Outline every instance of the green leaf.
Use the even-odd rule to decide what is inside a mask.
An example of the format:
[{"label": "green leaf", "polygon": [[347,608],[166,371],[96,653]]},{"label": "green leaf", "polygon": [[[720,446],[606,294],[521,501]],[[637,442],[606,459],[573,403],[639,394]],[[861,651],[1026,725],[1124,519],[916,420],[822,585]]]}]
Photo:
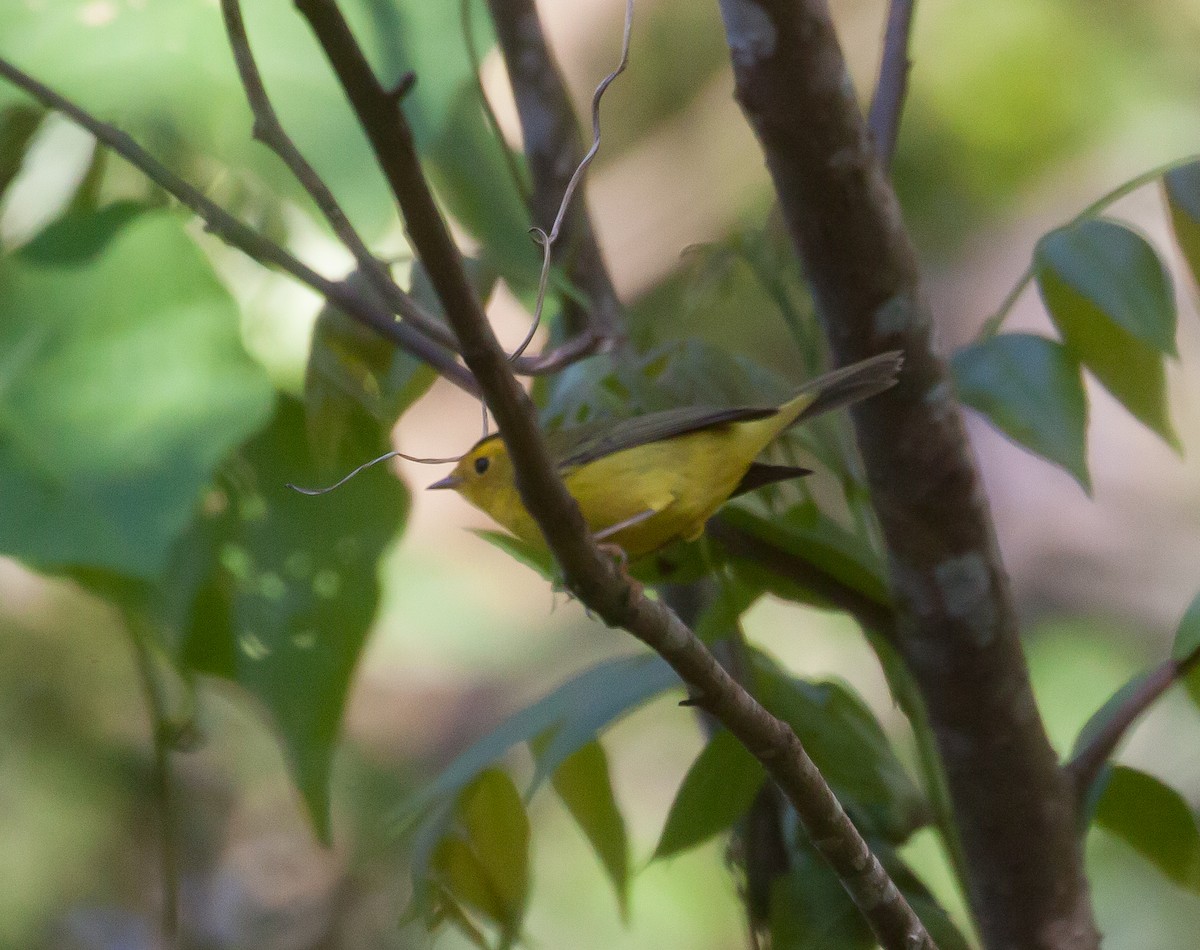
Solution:
[{"label": "green leaf", "polygon": [[1162,180],[1176,240],[1196,282],[1200,285],[1200,162],[1195,162],[1168,172]]},{"label": "green leaf", "polygon": [[1181,795],[1155,777],[1125,766],[1115,766],[1110,769],[1095,815],[1096,823],[1123,840],[1152,864],[1171,881],[1195,893],[1200,893],[1200,835],[1195,816]]},{"label": "green leaf", "polygon": [[728,731],[723,730],[716,733],[691,766],[676,795],[654,854],[654,859],[669,857],[696,846],[727,830],[745,814],[765,780],[765,773],[759,761]]},{"label": "green leaf", "polygon": [[769,925],[774,950],[870,950],[877,945],[871,930],[829,866],[805,838],[792,851],[792,868],[787,875],[778,879],[772,887]]},{"label": "green leaf", "polygon": [[433,855],[431,868],[448,891],[456,898],[455,903],[461,902],[494,921],[502,921],[507,912],[498,893],[494,891],[491,879],[479,858],[465,841],[456,836],[447,836],[440,841]]},{"label": "green leaf", "polygon": [[1035,266],[1039,280],[1046,274],[1053,274],[1075,298],[1074,305],[1089,305],[1134,338],[1161,354],[1176,356],[1176,314],[1170,277],[1154,248],[1141,236],[1126,226],[1101,218],[1089,218],[1050,232],[1040,240],[1035,251]]},{"label": "green leaf", "polygon": [[[357,416],[365,412],[384,430],[390,429],[408,407],[425,393],[436,379],[436,374],[428,365],[406,353],[374,331],[347,317],[340,311],[327,306],[322,309],[315,326],[305,381],[305,398],[309,437],[320,459],[327,460],[343,457],[346,439],[352,439]],[[363,287],[366,278],[357,271],[348,281]]]},{"label": "green leaf", "polygon": [[1200,592],[1193,599],[1180,622],[1177,629],[1172,650],[1172,658],[1178,662],[1183,662],[1194,656],[1200,649]]},{"label": "green leaf", "polygon": [[1086,455],[1088,406],[1079,363],[1063,345],[1033,334],[1001,334],[958,351],[951,362],[961,400],[987,417],[994,426],[1022,446],[1066,470],[1090,495],[1091,487]]},{"label": "green leaf", "polygon": [[1132,677],[1107,699],[1104,703],[1088,720],[1080,731],[1073,745],[1072,757],[1077,756],[1094,741],[1097,736],[1101,734],[1115,714],[1123,709],[1128,698],[1139,690],[1150,676],[1151,672],[1145,671]]},{"label": "green leaf", "polygon": [[[192,668],[236,681],[262,702],[280,732],[299,787],[321,837],[328,837],[330,771],[347,691],[379,599],[378,560],[406,518],[409,501],[405,487],[381,467],[371,468],[330,494],[314,498],[295,493],[285,483],[317,484],[329,478],[326,468],[314,462],[308,449],[304,413],[297,401],[283,397],[271,426],[243,447],[231,465],[225,487],[207,507],[207,531],[213,535],[218,565],[196,599],[183,657]],[[376,454],[384,440],[376,425],[367,421],[335,465]]]},{"label": "green leaf", "polygon": [[20,170],[26,150],[43,119],[45,114],[41,107],[25,103],[0,108],[0,196],[4,193]]},{"label": "green leaf", "polygon": [[1189,606],[1177,629],[1172,650],[1172,657],[1176,662],[1190,664],[1183,678],[1184,685],[1194,704],[1200,708],[1200,664],[1194,659],[1200,650],[1200,593],[1198,593]]},{"label": "green leaf", "polygon": [[492,529],[470,529],[474,534],[533,570],[545,580],[551,582],[557,582],[560,578],[553,556],[545,547],[535,545],[505,532]]},{"label": "green leaf", "polygon": [[[772,894],[770,925],[774,947],[790,950],[866,950],[878,945],[857,908],[825,861],[817,852],[802,830],[798,830],[796,842],[790,850],[792,870],[775,884]],[[870,847],[923,923],[940,950],[970,950],[967,941],[921,881],[885,840],[869,839]]]},{"label": "green leaf", "polygon": [[1163,354],[1175,355],[1175,311],[1169,277],[1153,249],[1145,240],[1127,228],[1108,221],[1089,219],[1049,233],[1039,243],[1034,256],[1035,273],[1043,300],[1069,351],[1095,374],[1102,384],[1140,421],[1174,447],[1178,445],[1167,414]]},{"label": "green leaf", "polygon": [[605,751],[597,740],[582,746],[563,761],[552,777],[553,787],[588,840],[613,884],[623,919],[628,913],[629,858],[627,837],[624,820],[616,801]]},{"label": "green leaf", "polygon": [[502,769],[486,769],[460,795],[458,812],[469,842],[492,892],[497,896],[499,912],[494,919],[510,934],[518,933],[528,896],[530,828],[524,805],[510,777]]},{"label": "green leaf", "polygon": [[173,545],[188,527],[202,491],[222,458],[266,420],[272,394],[264,371],[246,355],[240,339],[236,306],[184,229],[181,217],[161,211],[133,216],[127,205],[92,214],[71,215],[51,227],[27,251],[0,258],[0,297],[6,304],[0,327],[0,491],[6,515],[0,522],[0,549],[43,569],[90,568],[151,580],[165,569]]},{"label": "green leaf", "polygon": [[539,755],[536,772],[528,790],[529,795],[560,766],[565,759],[595,737],[597,733],[615,719],[662,692],[680,685],[677,674],[658,656],[635,655],[601,662],[570,680],[539,701],[511,717],[460,754],[437,779],[397,810],[393,823],[398,833],[404,833],[432,806],[452,795],[517,744],[531,741],[544,734],[551,735]]},{"label": "green leaf", "polygon": [[[808,561],[852,588],[881,604],[890,604],[890,598],[884,566],[880,557],[870,546],[826,515],[809,499],[790,508],[782,517],[767,518],[738,505],[725,506],[720,519],[735,527],[755,535],[786,552]],[[779,596],[793,598],[797,596],[793,585],[774,584],[770,589]],[[815,602],[811,596],[805,595],[806,602]],[[768,579],[763,575],[756,575],[766,583]]]},{"label": "green leaf", "polygon": [[875,717],[849,687],[833,682],[815,683],[792,677],[761,652],[755,651],[753,662],[755,693],[767,709],[792,727],[842,803],[852,815],[864,834],[878,835],[897,844],[928,821],[928,806],[899,760]]}]

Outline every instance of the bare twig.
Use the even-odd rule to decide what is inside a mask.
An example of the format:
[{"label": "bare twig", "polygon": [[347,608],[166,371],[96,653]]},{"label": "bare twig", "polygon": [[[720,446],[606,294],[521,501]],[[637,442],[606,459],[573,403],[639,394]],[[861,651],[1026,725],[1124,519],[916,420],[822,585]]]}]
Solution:
[{"label": "bare twig", "polygon": [[203,220],[208,230],[226,243],[241,250],[255,260],[288,273],[324,297],[348,315],[371,327],[403,349],[427,363],[464,391],[477,396],[478,389],[468,372],[455,360],[454,355],[412,328],[396,320],[380,300],[357,292],[345,282],[330,280],[314,271],[283,248],[235,218],[144,150],[127,134],[99,120],[72,102],[5,60],[0,58],[0,76],[21,88],[45,106],[62,113],[132,164]]},{"label": "bare twig", "polygon": [[[386,90],[375,75],[334,0],[295,0],[296,6],[312,28],[351,103],[405,221],[413,247],[424,264],[431,283],[447,315],[457,309],[482,314],[482,308],[466,274],[461,255],[450,236],[416,158],[411,131],[401,117],[395,94]],[[571,361],[551,351],[520,366],[519,371],[549,372],[546,366],[560,367]],[[575,360],[593,350],[583,345],[567,352]]]},{"label": "bare twig", "polygon": [[825,0],[719,0],[732,57],[738,99],[763,148],[792,242],[800,257],[835,359],[842,366],[892,348],[905,352],[905,368],[895,388],[851,410],[876,512],[885,539],[899,651],[918,686],[942,757],[970,876],[969,898],[987,946],[1095,950],[1099,942],[1076,831],[1075,793],[1046,736],[1019,641],[1017,618],[987,504],[946,369],[933,344],[932,317],[923,293],[917,256],[892,189],[870,139]]},{"label": "bare twig", "polygon": [[899,126],[906,96],[910,69],[909,47],[911,28],[916,0],[891,0],[889,10],[878,79],[867,122],[881,162],[885,167],[890,165],[897,143]]},{"label": "bare twig", "polygon": [[[571,182],[587,164],[574,113],[561,73],[547,44],[534,0],[488,0],[521,122],[524,147],[533,182],[530,210],[536,226],[553,228],[555,219],[570,200]],[[568,296],[564,301],[563,322],[567,335],[588,335],[605,344],[618,343],[624,338],[621,306],[594,233],[584,200],[573,202],[558,226],[559,238],[554,244],[552,261],[563,267],[568,281],[580,290],[585,304]],[[598,129],[598,98],[615,76],[615,72],[597,88],[593,106],[593,126]],[[627,5],[625,22],[626,38],[631,24],[632,9]],[[628,54],[623,48],[622,62]]]},{"label": "bare twig", "polygon": [[160,869],[163,891],[160,929],[164,948],[171,950],[180,946],[180,893],[178,821],[171,770],[171,728],[162,684],[152,651],[153,636],[131,612],[127,612],[126,621],[150,721],[153,753],[153,779],[160,824]]},{"label": "bare twig", "polygon": [[332,0],[297,0],[330,59],[377,150],[386,149],[387,174],[413,240],[462,347],[463,356],[483,391],[513,460],[517,488],[524,503],[541,528],[569,586],[585,605],[611,625],[624,627],[663,656],[689,685],[697,702],[729,728],[760,760],[788,796],[812,836],[889,950],[919,950],[933,946],[923,926],[867,846],[805,752],[793,730],[765,710],[732,679],[686,625],[664,604],[647,599],[595,545],[574,499],[568,493],[549,454],[531,401],[512,375],[511,366],[462,273],[461,262],[422,175],[412,136],[400,111],[386,107],[380,87]]},{"label": "bare twig", "polygon": [[1100,772],[1135,722],[1172,686],[1188,674],[1200,661],[1200,649],[1181,660],[1170,658],[1149,672],[1135,687],[1090,740],[1065,767],[1074,780],[1078,799],[1084,800]]},{"label": "bare twig", "polygon": [[278,155],[308,193],[381,298],[398,314],[441,346],[454,350],[458,344],[450,331],[426,313],[412,297],[397,286],[384,266],[368,249],[328,186],[301,153],[283,127],[269,98],[253,55],[241,13],[240,0],[220,0],[229,42],[254,119],[253,136]]}]

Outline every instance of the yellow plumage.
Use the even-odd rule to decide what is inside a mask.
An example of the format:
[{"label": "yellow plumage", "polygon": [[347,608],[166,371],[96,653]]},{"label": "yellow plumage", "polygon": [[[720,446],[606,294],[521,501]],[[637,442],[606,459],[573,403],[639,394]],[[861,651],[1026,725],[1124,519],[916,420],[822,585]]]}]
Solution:
[{"label": "yellow plumage", "polygon": [[[739,489],[759,454],[787,428],[812,416],[877,393],[893,384],[900,364],[899,354],[889,353],[813,380],[791,399],[777,407],[701,410],[669,410],[610,426],[606,431],[573,439],[570,431],[550,434],[548,442],[568,490],[578,502],[588,526],[599,539],[618,546],[632,559],[648,554],[677,539],[694,540],[703,533],[705,522]],[[430,488],[452,488],[518,537],[536,544],[544,544],[540,531],[520,500],[506,447],[500,438],[490,435],[464,455],[450,476]],[[781,470],[783,477],[802,474],[801,470]],[[779,480],[777,473],[764,481]]]}]

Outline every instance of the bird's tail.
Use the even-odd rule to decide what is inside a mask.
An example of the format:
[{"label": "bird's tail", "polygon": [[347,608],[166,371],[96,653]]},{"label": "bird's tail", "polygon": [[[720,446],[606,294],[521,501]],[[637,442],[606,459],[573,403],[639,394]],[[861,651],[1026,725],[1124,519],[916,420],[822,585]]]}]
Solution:
[{"label": "bird's tail", "polygon": [[893,386],[903,362],[903,354],[899,351],[890,351],[824,374],[806,383],[792,402],[797,404],[806,397],[812,398],[799,412],[789,425],[795,425],[826,412],[843,407],[877,394]]}]

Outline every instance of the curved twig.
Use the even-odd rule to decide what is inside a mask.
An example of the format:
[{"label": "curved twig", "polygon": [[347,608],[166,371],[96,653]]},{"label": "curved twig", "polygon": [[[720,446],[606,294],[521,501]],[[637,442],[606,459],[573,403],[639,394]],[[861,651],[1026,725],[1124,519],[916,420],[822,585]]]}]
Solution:
[{"label": "curved twig", "polygon": [[299,150],[282,125],[268,95],[253,55],[242,17],[240,0],[221,0],[221,7],[230,46],[254,120],[253,136],[276,153],[309,195],[383,300],[399,315],[440,345],[453,350],[457,348],[457,342],[450,330],[426,313],[412,297],[397,286],[384,266],[369,250],[328,186]]},{"label": "curved twig", "polygon": [[616,68],[603,78],[594,91],[591,108],[593,137],[591,146],[577,165],[562,196],[558,211],[549,233],[538,227],[531,228],[530,233],[543,250],[543,260],[532,324],[524,340],[510,356],[510,360],[519,357],[531,342],[541,321],[552,260],[553,247],[558,238],[575,193],[586,171],[598,152],[601,142],[600,107],[604,94],[611,84],[627,68],[632,28],[634,0],[626,0],[626,6],[620,57]]}]

